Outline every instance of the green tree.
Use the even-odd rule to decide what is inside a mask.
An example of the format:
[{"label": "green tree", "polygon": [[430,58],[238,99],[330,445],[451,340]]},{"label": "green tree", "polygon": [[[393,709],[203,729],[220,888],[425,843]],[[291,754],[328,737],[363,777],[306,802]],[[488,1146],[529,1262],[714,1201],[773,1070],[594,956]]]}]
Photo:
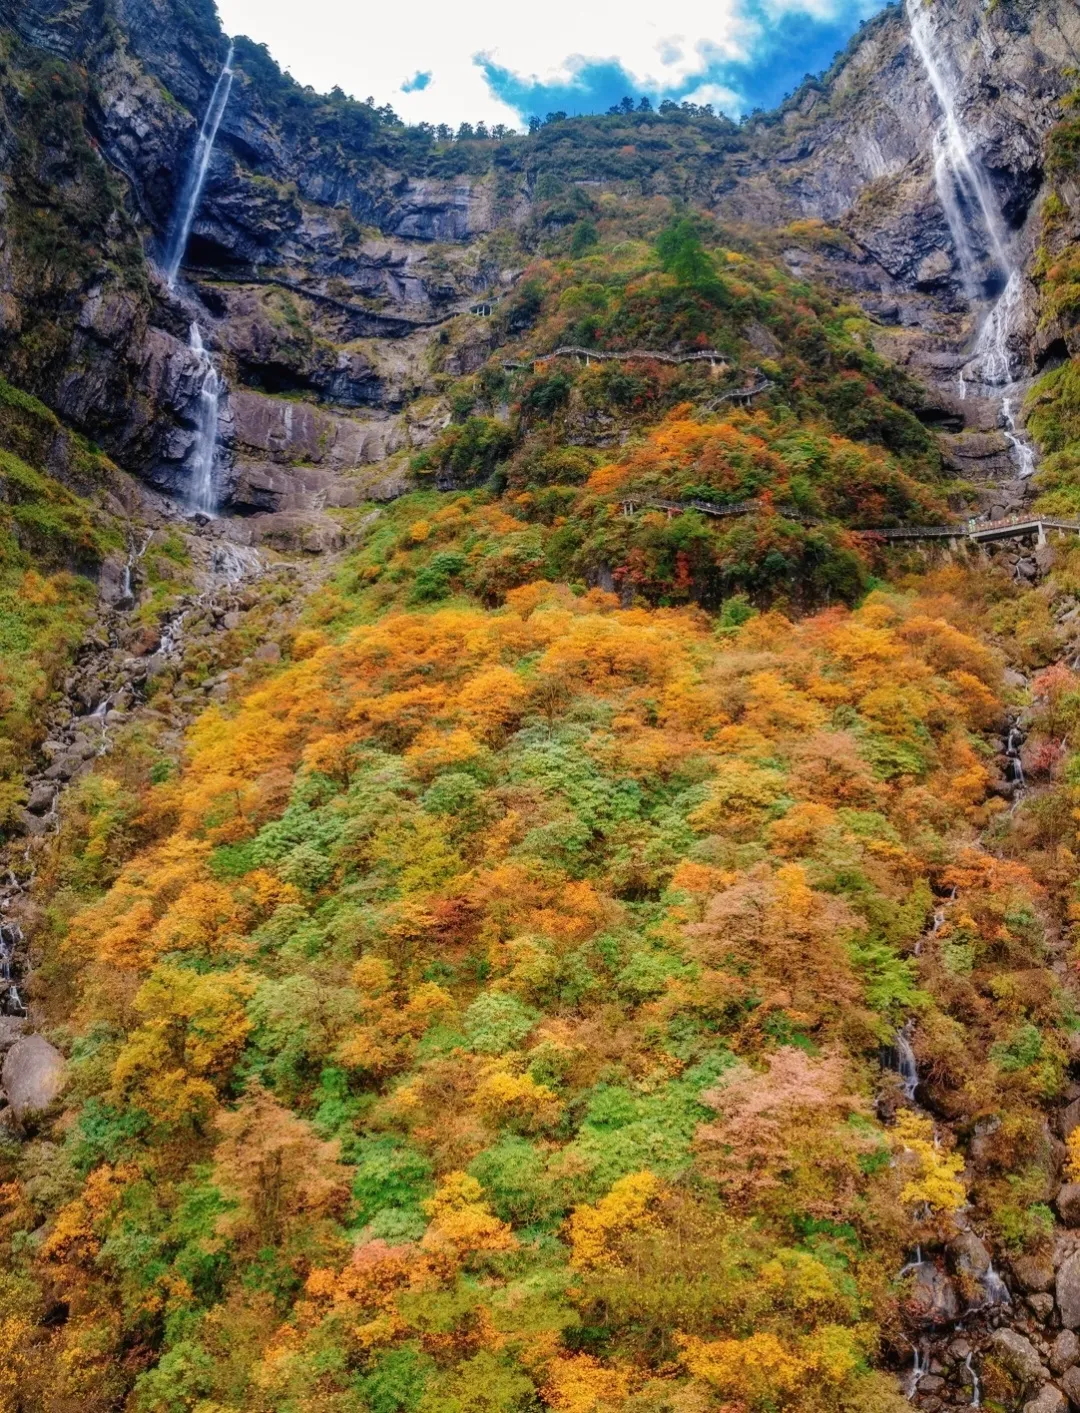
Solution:
[{"label": "green tree", "polygon": [[672,222],[657,238],[656,247],[663,271],[674,277],[679,286],[713,298],[723,293],[723,286],[717,276],[713,259],[705,249],[697,226],[691,218],[683,217]]}]

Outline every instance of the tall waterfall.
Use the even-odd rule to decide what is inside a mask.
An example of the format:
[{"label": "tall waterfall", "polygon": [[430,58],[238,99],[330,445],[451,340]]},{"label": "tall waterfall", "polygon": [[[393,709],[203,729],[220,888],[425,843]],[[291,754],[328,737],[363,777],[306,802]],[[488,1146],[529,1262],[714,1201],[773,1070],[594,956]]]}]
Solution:
[{"label": "tall waterfall", "polygon": [[215,483],[220,402],[225,386],[203,341],[201,331],[197,323],[192,323],[190,331],[189,346],[200,362],[201,382],[196,424],[196,436],[192,456],[192,473],[188,500],[192,511],[213,517],[217,508],[217,493]]},{"label": "tall waterfall", "polygon": [[977,213],[994,256],[1001,270],[1007,275],[1011,272],[1004,218],[991,183],[959,118],[956,75],[936,28],[935,17],[938,12],[923,0],[908,0],[911,39],[944,114],[934,140],[935,178],[939,199],[947,219],[969,298],[975,299],[980,292],[979,264],[972,240],[971,215]]},{"label": "tall waterfall", "polygon": [[170,290],[175,285],[201,199],[216,138],[230,97],[233,80],[234,47],[231,43],[225,64],[214,87],[171,223],[163,268]]},{"label": "tall waterfall", "polygon": [[936,26],[942,9],[926,0],[906,0],[912,44],[926,72],[943,114],[933,142],[936,190],[950,230],[967,297],[973,304],[982,298],[985,282],[978,246],[992,257],[1006,283],[1000,297],[983,319],[972,357],[959,376],[960,397],[965,398],[969,382],[1000,389],[1003,424],[1020,480],[1032,476],[1036,469],[1034,448],[1022,437],[1017,418],[1016,363],[1009,341],[1023,299],[1023,272],[1011,251],[1006,220],[992,183],[959,116],[957,73]]}]

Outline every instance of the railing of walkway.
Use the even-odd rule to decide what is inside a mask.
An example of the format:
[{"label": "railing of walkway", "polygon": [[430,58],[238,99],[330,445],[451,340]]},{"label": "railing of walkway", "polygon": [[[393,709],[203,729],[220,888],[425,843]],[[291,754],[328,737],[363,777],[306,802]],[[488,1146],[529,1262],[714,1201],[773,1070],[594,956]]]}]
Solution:
[{"label": "railing of walkway", "polygon": [[[1080,522],[1046,517],[1016,516],[989,522],[973,519],[948,525],[869,528],[858,530],[854,533],[892,541],[906,540],[963,539],[979,540],[1015,536],[1036,535],[1041,539],[1049,529],[1080,533]],[[630,516],[642,509],[664,510],[669,516],[692,510],[716,518],[727,518],[759,513],[768,509],[788,518],[810,525],[825,523],[790,506],[765,504],[759,501],[743,502],[722,506],[703,500],[672,501],[649,498],[626,497],[620,504],[623,515]]]}]

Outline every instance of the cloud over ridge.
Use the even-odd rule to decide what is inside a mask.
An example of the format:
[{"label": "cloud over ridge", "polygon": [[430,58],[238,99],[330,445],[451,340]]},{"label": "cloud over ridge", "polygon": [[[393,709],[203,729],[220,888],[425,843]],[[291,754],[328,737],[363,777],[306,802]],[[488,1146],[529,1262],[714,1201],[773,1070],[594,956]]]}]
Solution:
[{"label": "cloud over ridge", "polygon": [[408,16],[387,7],[360,10],[339,0],[307,0],[302,8],[287,0],[217,0],[225,29],[266,43],[276,58],[301,82],[325,91],[336,84],[356,95],[391,103],[406,121],[520,123],[532,112],[602,110],[626,93],[711,103],[734,115],[751,107],[772,105],[807,73],[825,66],[862,20],[884,7],[884,0],[684,0],[673,8],[626,0],[618,9],[574,0],[547,0],[542,8],[509,5],[503,0],[471,0],[459,7],[415,0]]}]

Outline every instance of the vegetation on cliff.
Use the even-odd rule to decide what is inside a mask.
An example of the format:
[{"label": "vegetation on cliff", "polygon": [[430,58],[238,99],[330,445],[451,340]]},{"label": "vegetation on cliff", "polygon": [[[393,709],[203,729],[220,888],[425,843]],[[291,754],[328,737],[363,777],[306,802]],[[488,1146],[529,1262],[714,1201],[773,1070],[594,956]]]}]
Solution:
[{"label": "vegetation on cliff", "polygon": [[[1032,589],[979,562],[908,573],[866,531],[955,515],[965,492],[948,481],[913,382],[873,351],[862,312],[786,273],[762,246],[664,199],[595,197],[552,177],[511,249],[529,256],[470,374],[446,373],[455,334],[430,350],[441,430],[400,457],[416,488],[389,504],[339,513],[357,542],[290,615],[285,577],[245,587],[250,617],[149,681],[150,702],[67,792],[57,834],[39,850],[32,899],[35,1023],[65,1052],[68,1083],[53,1108],[0,1139],[0,1410],[209,1413],[897,1413],[917,1303],[909,1257],[979,1232],[999,1255],[1047,1263],[1061,1151],[1048,1122],[1080,1051],[1074,989],[1080,677],[1062,662],[1080,594],[1080,552],[1062,548],[1052,575]],[[34,731],[92,612],[89,572],[125,545],[105,494],[114,468],[27,395],[0,383],[0,728],[10,824]],[[392,156],[411,144],[469,159],[479,143],[402,135],[390,114],[306,93],[243,52],[278,123]],[[1047,374],[1031,424],[1053,456],[1068,459],[1079,424],[1072,363]],[[217,684],[177,753],[155,702]],[[1020,1407],[1025,1382],[1005,1360],[979,1361],[985,1407]],[[1001,734],[1024,711],[1027,795],[1000,780]],[[683,150],[738,136],[708,115],[665,115]],[[558,122],[516,145],[573,169],[573,124]],[[987,1271],[956,1264],[954,1291],[967,1310],[985,1308]],[[594,352],[711,352],[699,362],[557,356],[567,344]],[[136,627],[155,627],[172,593],[149,570]],[[912,1033],[920,1075],[918,1105],[898,1072],[898,1044]],[[608,135],[652,125],[649,115],[613,114],[580,130]],[[1069,496],[1068,460],[1049,461],[1046,491]]]},{"label": "vegetation on cliff", "polygon": [[[563,253],[532,263],[495,317],[505,343],[484,367],[446,390],[456,419],[437,441],[411,459],[414,474],[445,487],[483,484],[518,523],[507,542],[472,541],[464,555],[450,523],[442,527],[444,580],[465,579],[489,599],[540,571],[550,578],[593,583],[604,574],[656,602],[696,601],[715,608],[735,592],[811,605],[837,598],[851,602],[866,586],[877,551],[851,530],[949,519],[938,445],[912,412],[921,399],[915,385],[869,348],[864,317],[778,269],[752,245],[684,217],[662,224],[668,203],[636,207],[613,201],[601,206],[588,253],[573,257],[574,233],[562,235]],[[639,356],[628,362],[545,356],[567,346],[586,349],[715,351],[716,359],[675,365]],[[754,512],[727,521],[700,511],[670,518],[659,504],[693,502],[721,511],[753,501]],[[635,503],[641,513],[624,516],[625,504]]]},{"label": "vegetation on cliff", "polygon": [[[733,601],[717,623],[694,608],[635,607],[532,577],[488,609],[466,594],[431,610],[390,599],[361,551],[285,641],[287,662],[245,695],[199,719],[180,775],[155,785],[117,760],[103,764],[54,857],[42,999],[75,1039],[63,1120],[9,1157],[5,1228],[19,1275],[6,1286],[8,1357],[42,1409],[76,1397],[149,1409],[444,1410],[899,1407],[872,1365],[899,1335],[900,1268],[912,1243],[941,1237],[963,1203],[1007,1250],[1037,1249],[1046,1232],[1041,1106],[1061,1092],[1073,1017],[1046,950],[1070,893],[1070,779],[1009,822],[991,798],[983,735],[1002,714],[1002,657],[975,626],[988,595],[1016,653],[1046,658],[1037,623],[1048,599],[954,571],[797,622]],[[880,1056],[907,1018],[918,1016],[923,1072],[954,1131],[992,1133],[993,1156],[972,1179],[882,1079]],[[514,524],[499,508],[457,496],[411,525],[408,540],[437,565],[442,527],[466,520],[495,538]],[[1060,669],[1036,687],[1048,740],[1074,729],[1080,684]],[[61,1328],[39,1322],[55,1299],[68,1310]]]}]

